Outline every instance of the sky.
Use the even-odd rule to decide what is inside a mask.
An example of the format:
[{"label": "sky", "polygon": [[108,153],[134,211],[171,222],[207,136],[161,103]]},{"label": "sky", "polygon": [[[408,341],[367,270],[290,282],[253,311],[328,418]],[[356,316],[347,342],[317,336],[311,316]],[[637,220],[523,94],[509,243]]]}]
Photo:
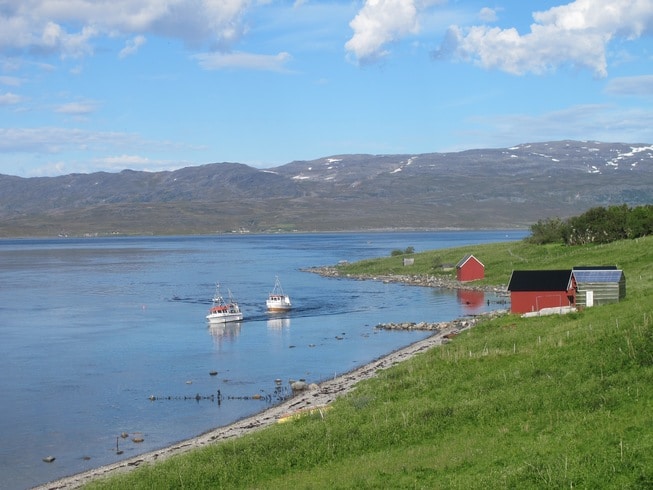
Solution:
[{"label": "sky", "polygon": [[159,171],[218,162],[239,162],[261,169],[342,154],[411,154],[509,147],[524,143],[566,139],[653,144],[653,0],[527,0],[350,0],[0,0],[0,174],[29,177],[125,170]]}]

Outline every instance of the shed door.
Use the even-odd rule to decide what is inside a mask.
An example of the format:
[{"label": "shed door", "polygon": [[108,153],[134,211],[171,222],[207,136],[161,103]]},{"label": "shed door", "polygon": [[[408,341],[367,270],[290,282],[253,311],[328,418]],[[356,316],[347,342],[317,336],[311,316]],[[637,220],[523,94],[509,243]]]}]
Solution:
[{"label": "shed door", "polygon": [[588,290],[587,292],[586,290],[586,307],[592,307],[593,305],[593,292],[592,290]]}]

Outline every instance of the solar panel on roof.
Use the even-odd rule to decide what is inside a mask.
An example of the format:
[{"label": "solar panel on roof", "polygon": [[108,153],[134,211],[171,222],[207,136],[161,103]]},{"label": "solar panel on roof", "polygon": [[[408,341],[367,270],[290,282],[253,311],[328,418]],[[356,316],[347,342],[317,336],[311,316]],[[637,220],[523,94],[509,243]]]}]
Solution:
[{"label": "solar panel on roof", "polygon": [[618,270],[574,270],[573,272],[577,282],[593,282],[598,283],[613,282],[617,282],[621,279],[622,271]]}]

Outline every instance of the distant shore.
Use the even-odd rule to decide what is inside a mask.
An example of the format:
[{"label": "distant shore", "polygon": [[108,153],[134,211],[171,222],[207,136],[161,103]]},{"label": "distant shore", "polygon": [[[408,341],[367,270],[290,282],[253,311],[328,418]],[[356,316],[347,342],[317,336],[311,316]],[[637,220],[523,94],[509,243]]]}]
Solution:
[{"label": "distant shore", "polygon": [[480,285],[468,282],[463,282],[445,277],[424,275],[397,274],[393,275],[342,274],[336,266],[320,266],[303,269],[303,271],[313,273],[327,277],[339,277],[356,280],[371,280],[380,281],[388,283],[398,283],[415,286],[428,287],[451,289],[462,289],[489,292],[501,295],[508,295],[507,290],[507,286],[485,285]]},{"label": "distant shore", "polygon": [[220,441],[238,437],[277,423],[282,419],[308,409],[325,407],[341,396],[351,391],[358,382],[374,377],[378,371],[391,367],[431,348],[448,342],[450,338],[462,331],[473,327],[484,315],[438,323],[436,328],[423,328],[434,332],[429,337],[402,348],[351,371],[316,385],[312,385],[281,403],[254,415],[242,419],[228,425],[211,430],[196,437],[153,451],[37,486],[35,490],[53,490],[78,488],[96,479],[127,472],[144,464],[151,464]]}]

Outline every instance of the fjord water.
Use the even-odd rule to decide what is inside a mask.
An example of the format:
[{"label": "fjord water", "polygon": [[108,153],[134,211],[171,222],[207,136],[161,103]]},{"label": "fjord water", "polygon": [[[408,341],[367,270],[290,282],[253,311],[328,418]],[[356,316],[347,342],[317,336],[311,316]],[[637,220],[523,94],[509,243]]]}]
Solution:
[{"label": "fjord water", "polygon": [[[0,239],[0,415],[0,489],[26,488],[169,445],[261,411],[288,394],[290,378],[318,382],[348,371],[427,336],[424,332],[391,332],[374,329],[379,322],[442,321],[497,308],[496,297],[471,307],[451,291],[369,281],[325,278],[301,269],[387,255],[393,250],[413,247],[418,251],[524,238],[525,231],[449,231],[445,232],[242,235],[191,237],[128,237],[80,239]],[[204,320],[217,281],[224,293],[231,290],[244,311],[244,321],[210,329]],[[285,314],[267,314],[264,302],[278,275],[295,308]],[[56,458],[48,464],[42,460],[48,455]]]}]

